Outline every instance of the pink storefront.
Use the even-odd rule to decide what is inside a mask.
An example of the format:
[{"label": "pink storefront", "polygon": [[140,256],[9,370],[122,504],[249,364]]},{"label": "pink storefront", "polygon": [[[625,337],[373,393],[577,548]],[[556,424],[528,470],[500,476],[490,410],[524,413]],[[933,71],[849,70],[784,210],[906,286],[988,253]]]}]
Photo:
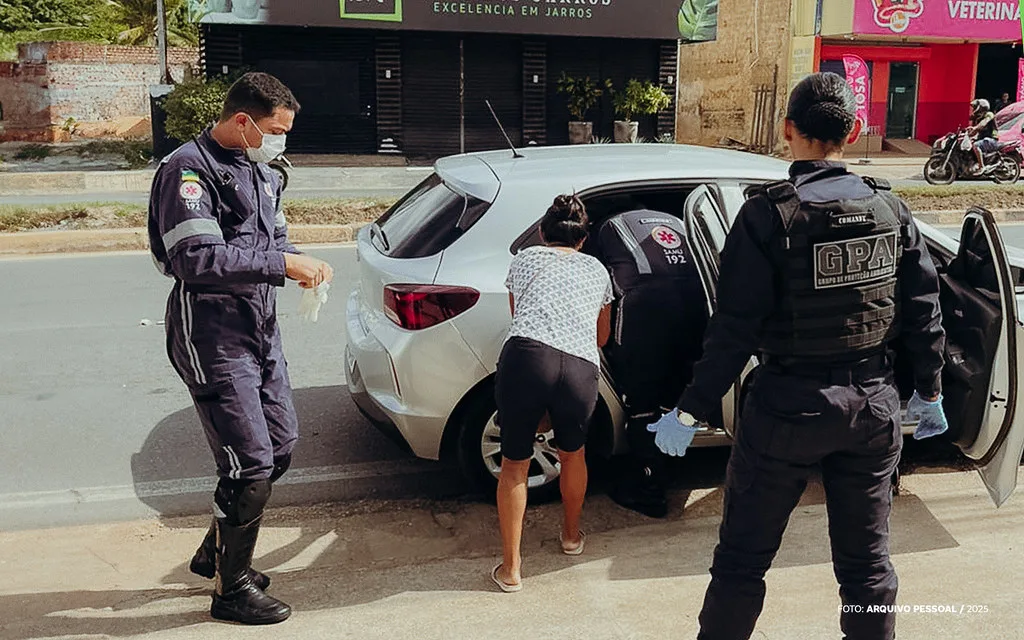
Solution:
[{"label": "pink storefront", "polygon": [[[927,143],[967,122],[970,101],[976,97],[979,50],[983,43],[1012,43],[1021,41],[1022,32],[1018,1],[936,0],[825,0],[821,4],[821,69],[843,73],[843,55],[852,54],[864,59],[870,70],[870,90],[869,124],[877,134],[890,139],[916,139]],[[1017,77],[1006,78],[1007,92],[1015,93]]]}]

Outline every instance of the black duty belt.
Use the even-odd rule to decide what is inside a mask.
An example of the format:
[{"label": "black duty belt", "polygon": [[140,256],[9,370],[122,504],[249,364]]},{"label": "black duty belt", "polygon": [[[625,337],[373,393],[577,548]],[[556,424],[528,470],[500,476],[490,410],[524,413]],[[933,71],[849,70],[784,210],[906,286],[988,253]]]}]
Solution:
[{"label": "black duty belt", "polygon": [[893,362],[889,354],[877,354],[853,361],[833,364],[803,361],[793,358],[762,354],[761,362],[769,371],[791,376],[809,378],[836,385],[848,385],[876,377],[891,370]]}]

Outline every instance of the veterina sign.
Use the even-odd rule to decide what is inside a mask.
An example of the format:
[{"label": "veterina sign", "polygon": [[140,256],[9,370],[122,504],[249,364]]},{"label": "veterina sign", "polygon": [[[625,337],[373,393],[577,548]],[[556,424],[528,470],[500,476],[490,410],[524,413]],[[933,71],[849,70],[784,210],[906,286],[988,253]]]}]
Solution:
[{"label": "veterina sign", "polygon": [[854,32],[858,34],[881,35],[892,35],[980,40],[985,41],[1013,41],[1021,39],[1020,4],[1019,0],[855,0]]},{"label": "veterina sign", "polygon": [[719,0],[230,0],[207,0],[205,23],[257,24],[446,31],[613,37],[701,41],[714,40],[717,34]]}]

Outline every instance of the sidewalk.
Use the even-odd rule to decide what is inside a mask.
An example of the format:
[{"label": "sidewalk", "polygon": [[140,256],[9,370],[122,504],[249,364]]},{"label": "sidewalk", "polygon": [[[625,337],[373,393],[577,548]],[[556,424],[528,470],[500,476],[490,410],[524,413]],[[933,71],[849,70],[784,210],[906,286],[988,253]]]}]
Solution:
[{"label": "sidewalk", "polygon": [[[291,620],[268,631],[214,623],[207,618],[211,583],[187,574],[185,564],[209,522],[206,517],[0,534],[0,637],[11,640],[60,636],[235,639],[272,636],[277,639],[350,638],[364,640],[515,638],[656,639],[693,638],[721,513],[721,491],[706,489],[673,496],[672,514],[667,521],[652,521],[618,508],[601,495],[590,500],[585,517],[589,537],[585,556],[573,559],[557,553],[558,504],[530,507],[524,544],[525,590],[518,594],[499,594],[487,577],[499,554],[494,507],[477,503],[389,503],[278,510],[268,514],[255,565],[272,575],[272,591],[297,610]],[[894,562],[902,580],[899,603],[911,609],[898,617],[900,638],[1015,639],[1024,625],[1019,582],[1024,569],[1020,535],[1024,528],[1024,496],[1019,495],[997,512],[974,473],[926,473],[904,477],[905,493],[897,498],[892,521]],[[754,638],[788,640],[838,637],[838,599],[826,541],[826,519],[820,486],[812,486],[794,515],[768,583],[768,600]],[[951,606],[955,613],[912,611],[915,606]]]}]

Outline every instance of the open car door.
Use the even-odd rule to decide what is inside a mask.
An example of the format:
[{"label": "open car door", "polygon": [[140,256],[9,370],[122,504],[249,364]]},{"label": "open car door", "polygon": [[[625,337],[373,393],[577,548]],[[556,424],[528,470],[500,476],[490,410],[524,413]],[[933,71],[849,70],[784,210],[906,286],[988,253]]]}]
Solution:
[{"label": "open car door", "polygon": [[943,387],[944,408],[951,427],[946,435],[974,462],[995,504],[1001,506],[1014,491],[1024,446],[1024,411],[1018,410],[1020,374],[1023,366],[1024,335],[1018,316],[1014,284],[1004,245],[992,213],[973,207],[964,218],[958,254],[940,276],[943,324],[947,334]]},{"label": "open car door", "polygon": [[[716,292],[720,266],[720,254],[724,247],[728,231],[728,224],[717,199],[708,186],[702,185],[690,194],[685,203],[683,219],[688,247],[700,273],[708,306],[709,318],[713,315],[717,307]],[[756,361],[753,357],[739,378],[723,399],[722,406],[723,427],[730,437],[734,435],[736,422],[739,410],[738,404],[742,381],[756,365]]]}]

